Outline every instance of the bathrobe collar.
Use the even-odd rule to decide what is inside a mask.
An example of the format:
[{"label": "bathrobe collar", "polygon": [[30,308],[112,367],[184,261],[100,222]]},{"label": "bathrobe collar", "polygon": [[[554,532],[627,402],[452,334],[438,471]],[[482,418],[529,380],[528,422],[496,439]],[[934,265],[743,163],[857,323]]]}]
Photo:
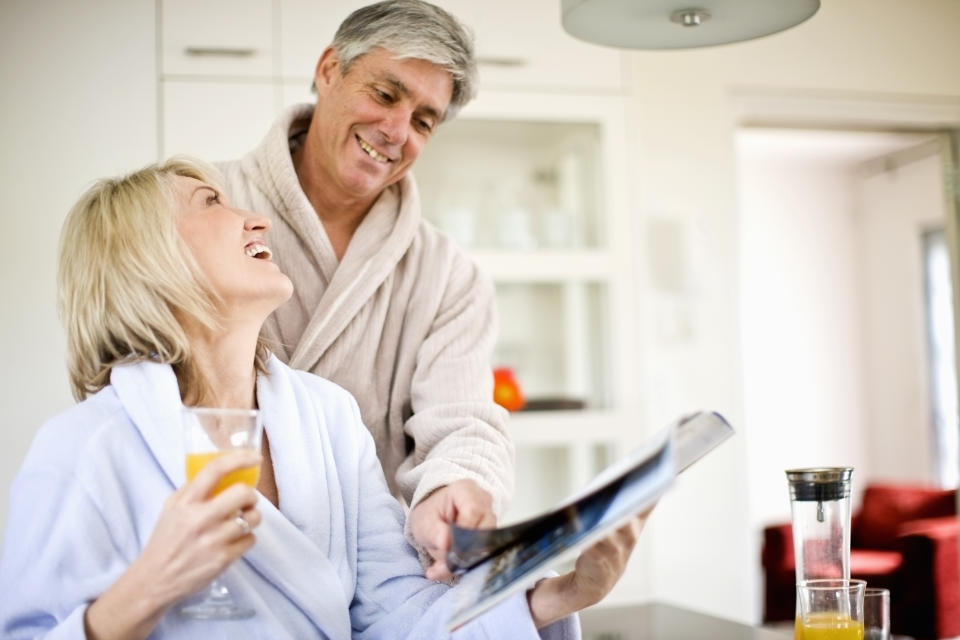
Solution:
[{"label": "bathrobe collar", "polygon": [[413,242],[421,223],[420,197],[412,174],[408,172],[400,181],[386,188],[374,203],[357,228],[342,259],[338,261],[319,216],[301,187],[291,159],[291,145],[308,127],[315,105],[303,104],[290,107],[271,129],[261,144],[242,160],[245,174],[271,202],[275,212],[285,220],[297,237],[298,247],[277,246],[277,251],[302,250],[307,247],[309,254],[319,267],[328,285],[296,345],[287,345],[289,365],[298,369],[313,370],[326,350],[395,270]]}]

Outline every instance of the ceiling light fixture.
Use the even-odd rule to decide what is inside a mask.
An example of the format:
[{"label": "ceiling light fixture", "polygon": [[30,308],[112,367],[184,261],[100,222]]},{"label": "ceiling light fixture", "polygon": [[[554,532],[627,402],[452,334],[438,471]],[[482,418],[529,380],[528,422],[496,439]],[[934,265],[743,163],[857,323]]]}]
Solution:
[{"label": "ceiling light fixture", "polygon": [[788,29],[810,18],[820,8],[820,0],[561,0],[562,24],[565,30],[574,37],[597,44],[621,48],[642,49],[677,49],[709,46],[749,40]]}]

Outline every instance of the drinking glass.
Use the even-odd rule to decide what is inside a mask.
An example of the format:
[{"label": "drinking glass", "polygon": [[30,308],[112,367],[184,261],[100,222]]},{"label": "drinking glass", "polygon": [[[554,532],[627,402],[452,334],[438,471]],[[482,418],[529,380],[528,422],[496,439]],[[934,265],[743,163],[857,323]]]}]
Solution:
[{"label": "drinking glass", "polygon": [[890,591],[882,588],[868,588],[864,591],[864,618],[865,640],[890,640]]},{"label": "drinking glass", "polygon": [[827,579],[803,580],[797,584],[798,597],[800,605],[800,637],[804,640],[864,640],[864,602],[865,580]]},{"label": "drinking glass", "polygon": [[[261,450],[262,424],[258,411],[247,409],[230,409],[195,407],[185,407],[182,412],[182,418],[186,461],[186,476],[188,483],[212,460],[233,450],[244,449]],[[198,619],[240,619],[252,617],[255,612],[236,603],[227,588],[220,580],[215,578],[199,602],[191,602],[180,608],[179,613],[186,617]],[[259,464],[230,472],[221,478],[212,495],[216,495],[234,484],[243,483],[255,488],[259,478]]]}]

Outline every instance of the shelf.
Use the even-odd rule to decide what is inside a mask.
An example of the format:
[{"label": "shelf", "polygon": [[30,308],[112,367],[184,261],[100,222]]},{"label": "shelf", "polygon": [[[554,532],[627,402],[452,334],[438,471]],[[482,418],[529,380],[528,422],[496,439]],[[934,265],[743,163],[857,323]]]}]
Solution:
[{"label": "shelf", "polygon": [[585,250],[560,250],[521,252],[517,251],[474,251],[469,253],[485,273],[498,282],[559,282],[582,281],[604,281],[614,274],[614,260],[608,252]]},{"label": "shelf", "polygon": [[541,446],[620,442],[629,424],[624,415],[611,411],[550,411],[524,412],[511,412],[508,424],[513,441],[519,446]]}]

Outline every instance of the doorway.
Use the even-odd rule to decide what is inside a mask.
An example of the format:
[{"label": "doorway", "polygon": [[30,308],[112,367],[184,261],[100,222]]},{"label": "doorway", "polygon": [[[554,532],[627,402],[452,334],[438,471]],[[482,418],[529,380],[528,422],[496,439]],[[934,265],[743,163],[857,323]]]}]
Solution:
[{"label": "doorway", "polygon": [[745,412],[750,470],[752,519],[757,527],[782,519],[787,505],[785,483],[769,483],[791,466],[854,466],[854,500],[867,480],[887,480],[931,484],[944,483],[938,460],[960,460],[958,451],[944,452],[942,446],[953,446],[934,431],[934,415],[924,236],[944,227],[947,207],[942,138],[938,134],[824,129],[742,127],[736,138],[741,248],[741,305]]}]

